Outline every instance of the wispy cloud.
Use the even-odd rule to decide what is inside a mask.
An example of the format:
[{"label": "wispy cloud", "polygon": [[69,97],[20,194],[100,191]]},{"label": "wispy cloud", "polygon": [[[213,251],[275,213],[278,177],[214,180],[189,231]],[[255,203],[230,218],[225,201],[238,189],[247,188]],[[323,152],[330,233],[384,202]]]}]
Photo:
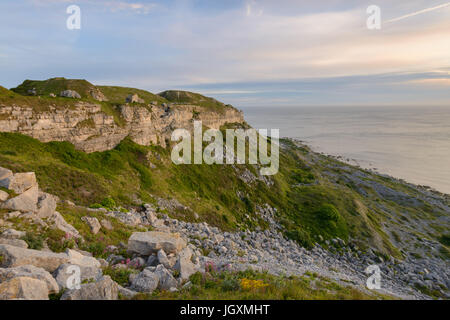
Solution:
[{"label": "wispy cloud", "polygon": [[153,10],[157,5],[158,4],[152,3],[144,3],[136,2],[132,3],[120,1],[105,1],[104,4],[105,6],[109,7],[112,12],[121,11],[127,11],[127,10],[140,14],[147,14]]},{"label": "wispy cloud", "polygon": [[392,19],[385,21],[385,23],[391,23],[406,19],[412,17],[426,13],[437,10],[442,9],[446,7],[450,6],[450,2],[449,2],[437,6],[425,9],[408,14]]}]

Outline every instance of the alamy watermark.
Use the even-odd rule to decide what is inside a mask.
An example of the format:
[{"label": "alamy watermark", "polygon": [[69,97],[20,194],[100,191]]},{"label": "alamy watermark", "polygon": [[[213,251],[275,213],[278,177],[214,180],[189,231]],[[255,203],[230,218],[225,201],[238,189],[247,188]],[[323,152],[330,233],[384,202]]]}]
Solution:
[{"label": "alamy watermark", "polygon": [[77,30],[81,29],[81,10],[79,6],[75,5],[71,5],[67,7],[66,12],[66,13],[70,15],[67,19],[66,22],[67,29],[72,30]]},{"label": "alamy watermark", "polygon": [[66,273],[67,275],[71,275],[67,278],[66,283],[66,287],[69,289],[80,289],[81,287],[81,270],[79,266],[77,265],[71,265],[67,268]]},{"label": "alamy watermark", "polygon": [[[248,164],[259,164],[263,166],[260,170],[260,175],[273,175],[277,173],[279,169],[279,129],[270,129],[270,154],[268,151],[269,138],[267,129],[261,129],[257,130],[252,128],[246,130],[242,129],[225,129],[226,140],[224,145],[224,138],[222,132],[216,129],[209,129],[203,132],[201,121],[194,121],[193,138],[189,130],[185,129],[177,129],[173,131],[171,138],[173,142],[181,141],[172,148],[171,158],[174,164],[200,164],[204,163],[209,164],[245,164],[248,159]],[[203,142],[209,142],[209,144],[203,149]],[[193,146],[193,162],[192,159],[192,144]]]},{"label": "alamy watermark", "polygon": [[366,281],[366,285],[368,289],[372,290],[376,289],[377,290],[381,289],[381,271],[379,266],[377,265],[369,265],[365,270],[366,274],[370,275]]},{"label": "alamy watermark", "polygon": [[367,20],[367,28],[370,30],[380,30],[381,28],[381,8],[376,5],[372,5],[368,7],[366,12],[369,16]]}]

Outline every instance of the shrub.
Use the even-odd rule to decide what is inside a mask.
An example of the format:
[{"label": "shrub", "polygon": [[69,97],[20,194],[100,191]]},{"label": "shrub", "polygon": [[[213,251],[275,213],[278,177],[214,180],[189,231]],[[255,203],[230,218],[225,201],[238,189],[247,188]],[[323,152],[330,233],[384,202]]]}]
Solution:
[{"label": "shrub", "polygon": [[325,204],[320,207],[320,208],[316,213],[320,220],[327,222],[334,221],[332,222],[336,222],[339,220],[340,216],[339,212],[333,205],[329,204]]},{"label": "shrub", "polygon": [[235,291],[240,289],[240,285],[239,281],[235,278],[230,277],[223,280],[221,284],[221,289],[224,291]]},{"label": "shrub", "polygon": [[105,275],[109,275],[113,281],[117,282],[119,285],[123,286],[127,286],[129,282],[129,278],[131,274],[136,273],[137,272],[133,269],[125,269],[117,268],[119,269],[114,269],[110,267],[108,267],[103,270],[103,274]]},{"label": "shrub", "polygon": [[29,248],[29,249],[40,250],[43,248],[44,244],[44,237],[41,235],[37,235],[33,233],[29,232],[25,233],[27,234],[21,239],[23,240],[28,244]]},{"label": "shrub", "polygon": [[114,209],[116,207],[116,203],[115,203],[114,199],[113,199],[109,197],[108,197],[104,199],[103,199],[101,203],[102,206],[109,209]]}]

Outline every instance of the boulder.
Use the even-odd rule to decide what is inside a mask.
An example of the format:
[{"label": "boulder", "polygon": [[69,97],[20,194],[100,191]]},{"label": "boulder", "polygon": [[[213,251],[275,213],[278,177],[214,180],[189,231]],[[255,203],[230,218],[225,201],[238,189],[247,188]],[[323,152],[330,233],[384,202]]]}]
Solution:
[{"label": "boulder", "polygon": [[57,205],[57,197],[54,196],[50,194],[42,192],[39,193],[39,194],[37,206],[37,216],[40,218],[47,218],[53,215],[56,209]]},{"label": "boulder", "polygon": [[73,90],[63,90],[65,91],[61,91],[60,94],[61,97],[65,97],[72,98],[81,99],[81,97],[79,93]]},{"label": "boulder", "polygon": [[68,263],[76,265],[86,267],[100,268],[101,266],[100,262],[96,259],[93,257],[87,256],[80,253],[76,251],[71,249],[67,249],[65,253],[68,257],[69,259]]},{"label": "boulder", "polygon": [[101,269],[95,267],[89,266],[84,266],[76,265],[68,263],[62,265],[54,272],[54,276],[58,285],[60,289],[70,289],[71,284],[68,282],[74,274],[74,272],[71,266],[75,266],[79,267],[80,275],[79,282],[81,283],[84,281],[97,281],[102,278],[103,274]]},{"label": "boulder", "polygon": [[57,283],[51,274],[45,270],[41,268],[30,265],[25,265],[19,267],[4,269],[0,268],[0,283],[14,279],[12,278],[26,277],[35,279],[40,280],[46,283],[47,287],[49,293],[59,293],[59,287]]},{"label": "boulder", "polygon": [[5,209],[16,210],[24,212],[37,212],[38,192],[38,186],[36,185],[21,194],[2,203],[1,208]]},{"label": "boulder", "polygon": [[177,253],[183,249],[186,245],[186,241],[180,237],[179,233],[167,233],[152,231],[147,232],[137,232],[133,233],[129,239],[128,244],[128,249],[130,252],[139,254],[144,256],[148,256],[154,253],[157,253],[161,249],[163,249],[165,253]]},{"label": "boulder", "polygon": [[79,233],[73,226],[66,222],[62,216],[59,212],[55,211],[52,216],[48,217],[48,222],[52,224],[52,226],[58,229],[63,231],[69,235],[73,237],[77,238],[81,237]]},{"label": "boulder", "polygon": [[36,177],[34,172],[29,172],[27,173],[18,173],[11,175],[4,179],[0,180],[0,186],[8,189],[13,191],[18,194],[21,194],[32,187],[37,187],[37,182]]},{"label": "boulder", "polygon": [[154,273],[159,279],[159,281],[158,288],[162,290],[168,290],[172,288],[177,286],[177,281],[169,271],[161,264],[156,267]]},{"label": "boulder", "polygon": [[69,262],[69,256],[64,253],[57,253],[27,249],[12,246],[8,245],[0,245],[0,254],[3,258],[0,263],[0,267],[10,268],[22,266],[27,265],[31,265],[42,268],[49,272],[53,272],[62,264]]},{"label": "boulder", "polygon": [[149,293],[153,292],[158,286],[159,282],[159,277],[154,273],[148,269],[146,268],[138,275],[132,279],[131,285],[131,289],[136,290],[134,291]]},{"label": "boulder", "polygon": [[92,233],[95,234],[96,234],[100,231],[101,225],[97,218],[88,216],[85,216],[81,218],[81,220],[87,223],[90,228]]},{"label": "boulder", "polygon": [[48,295],[49,293],[48,289],[47,284],[43,281],[28,277],[18,277],[7,281],[0,284],[0,300],[48,300]]},{"label": "boulder", "polygon": [[19,239],[14,239],[4,238],[0,237],[0,245],[3,244],[4,244],[17,247],[24,248],[28,248],[28,244],[23,240]]},{"label": "boulder", "polygon": [[0,190],[0,202],[5,201],[9,198],[9,194],[7,192]]},{"label": "boulder", "polygon": [[61,300],[117,300],[118,298],[119,288],[118,284],[113,281],[109,276],[103,276],[100,280],[94,283],[82,284],[80,289],[72,289],[68,290],[62,295]]}]

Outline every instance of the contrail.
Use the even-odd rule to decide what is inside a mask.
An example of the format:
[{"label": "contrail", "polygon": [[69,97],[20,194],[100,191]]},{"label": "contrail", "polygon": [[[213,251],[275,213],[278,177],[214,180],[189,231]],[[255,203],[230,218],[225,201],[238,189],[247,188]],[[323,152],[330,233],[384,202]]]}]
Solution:
[{"label": "contrail", "polygon": [[450,2],[446,2],[448,3],[443,4],[430,8],[429,8],[412,13],[396,18],[383,22],[386,23],[390,23],[405,19],[411,17],[425,13],[436,10],[441,9],[445,7],[450,6]]}]

